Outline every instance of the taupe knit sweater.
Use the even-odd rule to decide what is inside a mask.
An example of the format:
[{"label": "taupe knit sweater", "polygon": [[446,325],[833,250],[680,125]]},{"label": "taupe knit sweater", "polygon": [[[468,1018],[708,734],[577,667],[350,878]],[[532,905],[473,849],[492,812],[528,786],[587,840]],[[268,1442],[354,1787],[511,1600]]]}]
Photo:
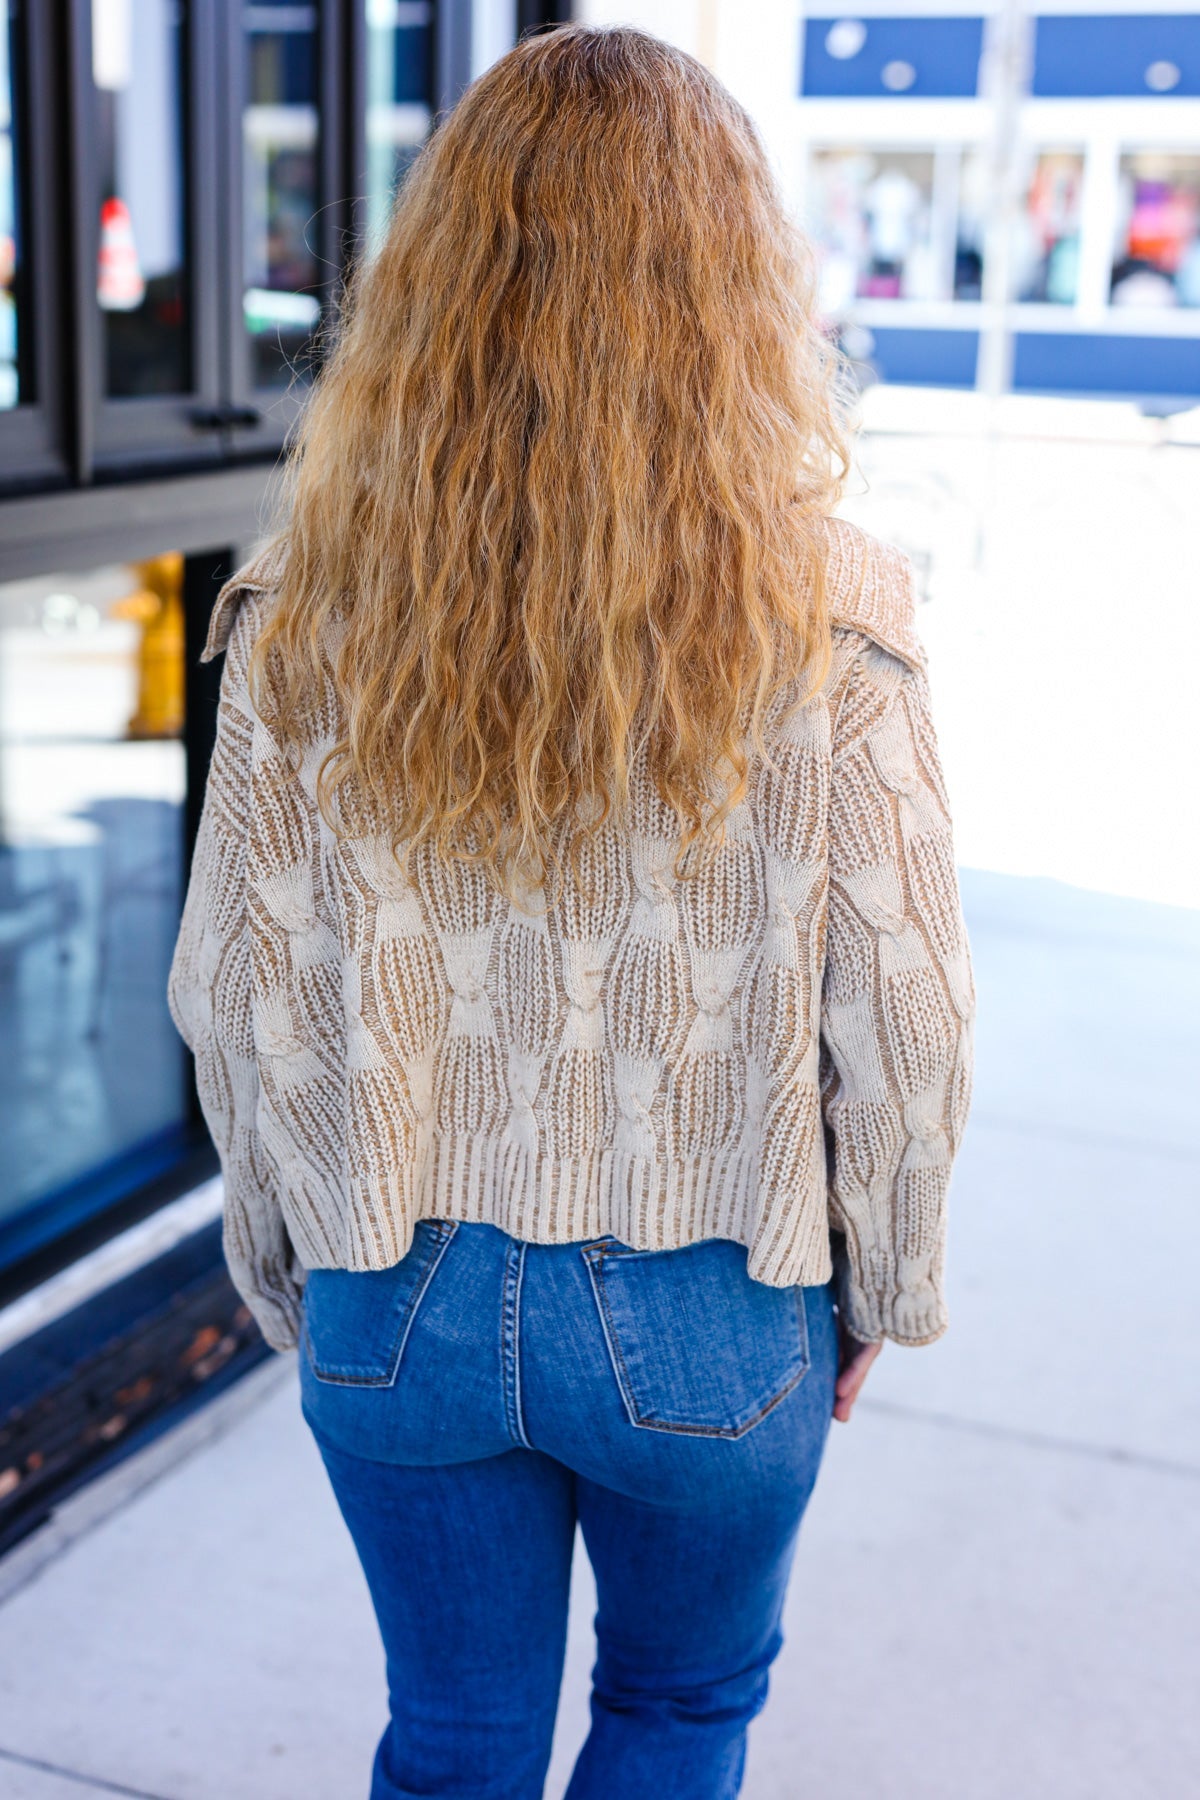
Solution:
[{"label": "taupe knit sweater", "polygon": [[947,1185],[971,1092],[974,992],[908,559],[845,521],[829,522],[834,658],[823,690],[787,720],[772,748],[781,774],[755,763],[747,797],[730,817],[726,847],[698,880],[671,877],[676,819],[635,764],[630,823],[606,828],[584,861],[591,904],[572,884],[540,918],[511,907],[477,870],[421,852],[407,887],[382,838],[338,842],[318,814],[313,784],[325,739],[293,774],[252,709],[245,681],[247,657],[272,592],[270,559],[248,563],[219,594],[203,658],[225,651],[217,737],[168,992],[172,1018],[195,1054],[198,1090],[225,1174],[224,1246],[233,1278],[275,1348],[293,1346],[307,1268],[385,1268],[404,1256],[420,1216],[490,1221],[523,1240],[559,1243],[610,1234],[637,1248],[664,1248],[718,1235],[747,1244],[751,1276],[774,1285],[836,1281],[846,1327],[860,1339],[928,1343],[946,1329],[943,1273]]}]

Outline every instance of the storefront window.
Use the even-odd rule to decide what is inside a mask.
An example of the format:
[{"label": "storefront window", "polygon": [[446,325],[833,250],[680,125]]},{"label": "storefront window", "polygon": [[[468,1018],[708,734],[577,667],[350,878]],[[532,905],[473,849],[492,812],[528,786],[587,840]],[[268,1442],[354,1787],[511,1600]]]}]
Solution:
[{"label": "storefront window", "polygon": [[856,300],[940,301],[978,299],[981,291],[983,227],[986,210],[982,160],[973,152],[949,144],[934,150],[830,148],[812,154],[807,222],[822,257],[822,311],[836,317]]},{"label": "storefront window", "polygon": [[320,317],[321,268],[317,214],[319,208],[318,7],[281,0],[259,0],[242,8],[247,100],[243,115],[244,271],[243,311],[251,352],[251,381],[256,389],[288,386]]},{"label": "storefront window", "polygon": [[184,1051],[167,1013],[165,987],[181,903],[184,799],[182,557],[168,555],[151,562],[0,585],[0,1134],[0,1248],[12,1253],[52,1234],[167,1166],[178,1154],[186,1118]]},{"label": "storefront window", "polygon": [[96,157],[100,188],[96,297],[104,323],[105,393],[112,398],[184,393],[191,385],[185,268],[184,11],[181,0],[91,0],[92,66],[95,91]]},{"label": "storefront window", "polygon": [[17,132],[15,118],[15,6],[0,0],[0,409],[8,409],[31,398],[26,371],[29,364],[20,296],[24,271],[22,267],[22,243]]},{"label": "storefront window", "polygon": [[376,247],[384,234],[393,196],[429,131],[432,115],[429,101],[432,75],[433,6],[422,0],[361,0],[366,9],[367,43],[366,187],[368,244]]},{"label": "storefront window", "polygon": [[1157,307],[1200,307],[1200,155],[1145,152],[1129,153],[1121,157],[1119,184],[1119,221],[1111,278],[1110,297],[1113,305]]},{"label": "storefront window", "polygon": [[1018,226],[1016,293],[1020,301],[1073,305],[1077,298],[1084,157],[1078,150],[1042,150],[1037,156]]}]

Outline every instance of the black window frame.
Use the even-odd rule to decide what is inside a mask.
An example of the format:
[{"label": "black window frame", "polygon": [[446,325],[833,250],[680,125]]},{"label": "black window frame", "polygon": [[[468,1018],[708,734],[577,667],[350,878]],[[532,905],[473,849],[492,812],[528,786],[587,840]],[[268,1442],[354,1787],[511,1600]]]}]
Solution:
[{"label": "black window frame", "polygon": [[179,394],[112,398],[105,394],[103,323],[95,292],[100,226],[93,176],[95,93],[92,77],[92,0],[70,0],[67,55],[70,89],[70,216],[72,223],[72,309],[74,344],[76,477],[79,482],[156,467],[212,464],[223,456],[220,438],[204,426],[221,407],[219,323],[214,288],[199,273],[219,263],[218,186],[210,177],[216,163],[216,129],[212,108],[203,101],[216,87],[214,12],[204,0],[188,0],[184,8],[184,65],[181,84],[184,148],[186,322],[190,340],[191,386]]},{"label": "black window frame", "polygon": [[[17,160],[28,269],[28,303],[22,320],[30,337],[35,398],[0,414],[0,540],[6,502],[23,493],[207,473],[277,456],[304,402],[309,383],[300,379],[284,389],[256,390],[250,376],[243,315],[241,250],[242,198],[243,0],[188,0],[183,91],[185,218],[191,387],[185,394],[113,398],[105,395],[103,321],[94,296],[100,225],[94,184],[95,100],[91,55],[91,0],[19,0],[14,85],[20,143]],[[308,0],[317,8],[319,39],[319,195],[313,226],[326,276],[321,289],[321,324],[310,354],[315,374],[324,332],[361,242],[364,185],[366,0]],[[473,0],[433,0],[429,87],[433,123],[452,105],[471,77]],[[566,0],[520,0],[516,20],[519,33],[564,20]]]},{"label": "black window frame", "polygon": [[32,338],[29,357],[35,396],[0,412],[0,483],[12,490],[53,488],[67,482],[70,471],[63,402],[70,366],[61,355],[64,302],[60,237],[55,227],[57,197],[61,191],[61,151],[55,135],[40,128],[41,122],[61,114],[50,9],[34,0],[19,0],[11,74],[14,92],[13,117],[19,206],[26,250],[25,309],[17,324]]},{"label": "black window frame", "polygon": [[[219,0],[222,80],[225,99],[220,156],[227,210],[224,238],[223,319],[227,370],[225,448],[230,457],[256,457],[281,449],[304,404],[309,383],[297,378],[285,388],[259,388],[252,381],[243,312],[243,271],[242,266],[244,175],[241,162],[246,59],[242,34],[245,0]],[[311,225],[325,278],[321,287],[317,342],[304,352],[307,367],[315,372],[321,335],[345,274],[345,232],[352,208],[350,188],[354,171],[344,154],[350,91],[342,73],[350,38],[346,23],[346,7],[333,0],[309,0],[317,12],[318,207]]]}]

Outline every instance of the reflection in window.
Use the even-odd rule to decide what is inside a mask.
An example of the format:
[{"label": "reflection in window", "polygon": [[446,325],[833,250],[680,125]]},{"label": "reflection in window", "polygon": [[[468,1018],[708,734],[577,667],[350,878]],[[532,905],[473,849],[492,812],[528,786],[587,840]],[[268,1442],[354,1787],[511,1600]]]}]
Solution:
[{"label": "reflection in window", "polygon": [[1016,295],[1021,301],[1073,305],[1077,297],[1080,251],[1080,232],[1084,158],[1080,151],[1045,150],[1038,155],[1019,218],[1016,249]]},{"label": "reflection in window", "polygon": [[92,0],[92,52],[97,140],[95,150],[100,189],[97,299],[104,321],[106,394],[117,398],[183,392],[191,385],[185,290],[184,140],[182,98],[183,0]]},{"label": "reflection in window", "polygon": [[832,318],[845,311],[857,299],[901,299],[918,302],[981,297],[983,232],[986,209],[982,157],[952,144],[933,151],[841,148],[816,151],[811,159],[807,225],[822,254],[821,310]]},{"label": "reflection in window", "polygon": [[377,248],[386,227],[392,199],[430,129],[431,110],[433,6],[424,0],[361,0],[366,10],[367,36],[366,192],[368,246]]},{"label": "reflection in window", "polygon": [[251,382],[254,387],[286,387],[319,319],[321,275],[318,238],[318,119],[317,92],[318,10],[314,4],[281,4],[260,0],[243,6],[247,101],[243,121],[244,241],[244,318],[251,350]]},{"label": "reflection in window", "polygon": [[13,112],[16,100],[14,71],[16,30],[15,5],[0,0],[0,409],[7,409],[32,398],[26,373],[28,358],[18,281],[23,277],[17,130]]},{"label": "reflection in window", "polygon": [[151,562],[0,585],[0,1138],[0,1237],[35,1210],[80,1210],[80,1192],[118,1171],[131,1179],[156,1173],[179,1150],[185,1118],[184,1055],[166,1009],[165,986],[181,900],[184,783],[182,558],[170,555]]},{"label": "reflection in window", "polygon": [[1110,298],[1114,305],[1163,307],[1200,306],[1200,155],[1136,152],[1121,157],[1119,180],[1119,219],[1111,277]]}]

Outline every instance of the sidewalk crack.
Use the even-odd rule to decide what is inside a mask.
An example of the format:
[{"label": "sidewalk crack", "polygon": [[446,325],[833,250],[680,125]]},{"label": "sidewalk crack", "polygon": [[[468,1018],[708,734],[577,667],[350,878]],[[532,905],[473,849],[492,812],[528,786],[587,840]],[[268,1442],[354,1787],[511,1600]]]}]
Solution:
[{"label": "sidewalk crack", "polygon": [[1126,1450],[1118,1446],[1097,1444],[1036,1432],[1025,1428],[969,1419],[961,1416],[864,1396],[856,1403],[864,1410],[912,1420],[945,1429],[969,1433],[1003,1441],[1021,1443],[1030,1448],[1055,1451],[1194,1480],[1200,1479],[1200,1465]]},{"label": "sidewalk crack", "polygon": [[0,1746],[0,1761],[57,1776],[64,1780],[77,1783],[98,1792],[126,1797],[126,1800],[175,1800],[175,1797],[128,1786],[96,1775],[89,1774]]}]

